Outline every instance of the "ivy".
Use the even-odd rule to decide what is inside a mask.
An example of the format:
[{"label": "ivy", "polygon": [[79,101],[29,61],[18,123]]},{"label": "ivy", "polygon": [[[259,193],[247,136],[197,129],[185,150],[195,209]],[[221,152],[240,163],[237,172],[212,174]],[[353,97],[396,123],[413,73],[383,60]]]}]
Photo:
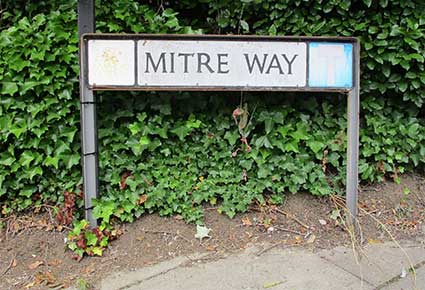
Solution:
[{"label": "ivy", "polygon": [[[83,221],[78,222],[70,238],[73,248],[80,254],[100,254],[107,243],[107,226],[117,220],[129,222],[146,213],[157,212],[161,215],[179,214],[189,222],[202,222],[204,204],[217,205],[220,212],[232,217],[238,212],[245,211],[252,202],[281,203],[285,193],[304,191],[317,195],[344,193],[346,141],[346,98],[340,95],[267,93],[245,94],[241,103],[240,93],[105,93],[98,93],[101,196],[95,203],[93,214],[104,223],[101,232],[91,232]],[[289,35],[327,35],[358,36],[361,41],[361,85],[360,178],[367,183],[390,177],[397,181],[399,173],[423,168],[425,161],[425,127],[422,108],[425,94],[424,37],[425,16],[422,1],[262,1],[169,1],[158,5],[127,1],[97,1],[97,31],[117,33],[215,33]],[[81,192],[81,177],[79,127],[78,52],[76,0],[57,0],[32,3],[25,1],[4,1],[0,23],[0,197],[2,215],[44,203],[61,204],[65,201],[63,192]],[[77,200],[77,206],[82,206],[82,200]]]},{"label": "ivy", "polygon": [[[386,97],[394,97],[415,103],[419,107],[423,105],[425,93],[424,37],[425,33],[425,3],[419,0],[413,1],[394,0],[390,1],[367,0],[347,1],[299,1],[295,0],[273,1],[258,0],[248,1],[200,1],[195,4],[188,3],[193,1],[186,0],[181,2],[177,10],[182,12],[191,6],[194,15],[200,15],[208,20],[203,23],[206,30],[216,33],[232,33],[269,35],[322,35],[355,36],[360,38],[361,46],[361,55],[362,95],[378,95]],[[193,23],[198,24],[198,18],[194,17]]]}]

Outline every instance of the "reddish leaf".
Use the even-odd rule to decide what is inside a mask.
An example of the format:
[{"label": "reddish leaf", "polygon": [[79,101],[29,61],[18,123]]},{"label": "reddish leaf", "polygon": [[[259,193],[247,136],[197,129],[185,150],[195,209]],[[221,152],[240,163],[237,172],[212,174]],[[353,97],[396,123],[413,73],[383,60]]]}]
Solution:
[{"label": "reddish leaf", "polygon": [[126,172],[121,176],[120,185],[120,190],[124,190],[127,187],[126,180],[128,177],[132,176],[132,173],[130,172]]},{"label": "reddish leaf", "polygon": [[83,258],[83,256],[79,256],[78,254],[74,254],[72,257],[72,259],[78,261],[76,262],[80,262]]},{"label": "reddish leaf", "polygon": [[96,228],[91,231],[96,235],[96,236],[98,240],[98,241],[102,241],[101,240],[103,237],[103,233],[98,229],[100,228]]},{"label": "reddish leaf", "polygon": [[32,270],[35,269],[41,265],[45,264],[44,263],[43,261],[36,261],[34,262],[29,265],[28,264],[28,268]]},{"label": "reddish leaf", "polygon": [[64,204],[63,208],[60,209],[57,215],[57,220],[60,225],[69,225],[73,222],[74,213],[76,209],[76,205],[75,198],[77,196],[75,193],[66,191],[65,193],[64,191]]},{"label": "reddish leaf", "polygon": [[76,243],[77,246],[82,249],[86,249],[87,248],[87,244],[85,238],[84,239],[84,234],[81,234],[77,242]]},{"label": "reddish leaf", "polygon": [[242,114],[242,110],[240,108],[236,108],[233,112],[232,115],[234,118],[241,115]]}]

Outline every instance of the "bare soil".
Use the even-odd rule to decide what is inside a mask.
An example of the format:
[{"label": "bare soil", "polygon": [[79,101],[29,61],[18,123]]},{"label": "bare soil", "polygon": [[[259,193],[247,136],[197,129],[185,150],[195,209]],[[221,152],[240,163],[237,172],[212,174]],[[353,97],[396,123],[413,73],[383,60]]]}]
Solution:
[{"label": "bare soil", "polygon": [[[4,227],[0,234],[0,289],[59,289],[78,284],[94,285],[104,277],[114,272],[139,268],[178,256],[196,253],[207,253],[202,260],[217,259],[255,244],[266,251],[272,247],[304,247],[314,251],[339,245],[350,245],[352,241],[342,218],[337,214],[345,212],[339,206],[344,203],[340,198],[316,197],[303,193],[288,195],[283,205],[277,207],[272,205],[261,207],[255,204],[246,214],[240,214],[232,219],[218,213],[216,208],[205,208],[205,225],[212,229],[210,239],[205,239],[201,242],[195,238],[196,226],[192,224],[187,224],[179,217],[160,217],[156,215],[145,215],[133,223],[119,226],[123,233],[118,240],[112,242],[102,257],[87,257],[79,262],[72,259],[72,253],[66,249],[64,241],[67,231],[57,231],[54,219],[47,213],[29,214],[11,217],[3,221]],[[360,244],[384,242],[393,238],[399,240],[415,240],[425,243],[425,178],[417,175],[404,175],[399,185],[389,180],[380,184],[362,186],[359,197],[359,231],[357,237]]]}]

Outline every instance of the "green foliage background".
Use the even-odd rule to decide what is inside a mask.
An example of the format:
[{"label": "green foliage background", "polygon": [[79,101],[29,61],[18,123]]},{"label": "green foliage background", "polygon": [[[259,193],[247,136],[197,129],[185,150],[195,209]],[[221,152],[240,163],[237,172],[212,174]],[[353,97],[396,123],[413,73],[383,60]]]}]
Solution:
[{"label": "green foliage background", "polygon": [[[199,221],[202,217],[201,203],[221,204],[219,210],[231,216],[246,209],[254,200],[280,203],[285,192],[307,191],[319,196],[344,190],[346,141],[345,97],[340,95],[267,93],[243,94],[253,119],[246,131],[252,151],[246,152],[231,114],[240,103],[240,93],[177,93],[99,93],[99,123],[101,178],[101,198],[96,202],[95,215],[108,223],[112,217],[128,222],[144,213],[158,211],[161,215],[180,214],[188,221]],[[423,168],[425,161],[425,123],[423,117],[423,104],[425,97],[424,41],[425,37],[425,11],[423,1],[349,0],[310,1],[292,0],[271,1],[267,0],[218,1],[200,0],[160,1],[97,1],[97,32],[160,33],[197,33],[295,35],[339,35],[360,37],[362,47],[361,56],[361,134],[360,165],[361,179],[365,182],[379,181],[386,175],[397,179],[397,173]],[[0,199],[3,215],[44,203],[61,203],[63,191],[81,191],[79,120],[78,61],[76,0],[50,1],[1,1],[0,36]],[[125,189],[119,188],[122,176],[129,173]],[[239,149],[235,158],[231,154]]]}]

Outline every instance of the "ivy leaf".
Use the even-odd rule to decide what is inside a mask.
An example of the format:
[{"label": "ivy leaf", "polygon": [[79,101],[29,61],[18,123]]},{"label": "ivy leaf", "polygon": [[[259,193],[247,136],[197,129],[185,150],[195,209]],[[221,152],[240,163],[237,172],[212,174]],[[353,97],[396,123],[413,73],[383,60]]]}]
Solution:
[{"label": "ivy leaf", "polygon": [[128,127],[132,135],[135,135],[139,133],[140,131],[141,133],[141,126],[140,128],[141,123],[137,122],[130,124]]},{"label": "ivy leaf", "polygon": [[32,168],[29,172],[29,179],[32,180],[33,180],[33,177],[37,175],[41,176],[43,173],[43,171],[41,167],[37,166],[38,167]]},{"label": "ivy leaf", "polygon": [[175,13],[173,9],[169,8],[168,8],[164,10],[162,14],[163,16],[168,17],[172,17],[178,14],[176,12]]},{"label": "ivy leaf", "polygon": [[233,146],[234,145],[235,145],[237,140],[238,140],[240,136],[238,132],[234,131],[226,131],[225,136],[224,134],[224,139],[228,140],[229,144]]},{"label": "ivy leaf", "polygon": [[268,134],[272,131],[274,124],[274,120],[270,119],[272,118],[267,118],[264,122],[265,126],[266,134]]},{"label": "ivy leaf", "polygon": [[1,93],[4,94],[12,95],[18,91],[18,87],[16,83],[12,82],[3,82],[2,90]]},{"label": "ivy leaf", "polygon": [[247,32],[249,31],[249,25],[246,21],[242,20],[241,19],[240,24],[241,26],[244,31]]},{"label": "ivy leaf", "polygon": [[184,141],[185,137],[192,131],[192,128],[188,127],[184,125],[173,129],[173,130],[170,131],[179,137],[180,141]]},{"label": "ivy leaf", "polygon": [[200,128],[200,127],[202,123],[201,121],[196,119],[195,115],[191,114],[189,117],[188,121],[186,123],[186,127],[191,128]]},{"label": "ivy leaf", "polygon": [[179,26],[179,23],[177,18],[173,17],[175,18],[170,18],[165,24],[167,27],[172,28],[176,28],[176,30]]},{"label": "ivy leaf", "polygon": [[372,0],[363,0],[363,3],[366,4],[367,7],[370,7],[372,3]]},{"label": "ivy leaf", "polygon": [[395,37],[400,35],[401,33],[400,27],[397,25],[393,25],[391,29],[390,36]]},{"label": "ivy leaf", "polygon": [[415,123],[410,126],[409,126],[408,130],[407,134],[408,132],[409,137],[414,138],[417,136],[419,128],[420,128],[420,125],[417,123]]},{"label": "ivy leaf", "polygon": [[7,166],[9,166],[13,164],[13,163],[16,159],[12,156],[7,153],[8,152],[4,152],[0,154],[0,165]]},{"label": "ivy leaf", "polygon": [[292,137],[296,140],[308,140],[309,138],[308,134],[305,127],[304,126],[300,126],[297,130],[289,134]]},{"label": "ivy leaf", "polygon": [[290,123],[289,125],[279,126],[279,128],[277,130],[282,137],[285,138],[287,137],[288,133],[292,128],[292,126]]},{"label": "ivy leaf", "polygon": [[307,143],[307,144],[312,150],[315,154],[317,153],[324,148],[325,144],[321,142],[313,140],[308,142]]},{"label": "ivy leaf", "polygon": [[108,240],[110,239],[106,236],[104,236],[101,240],[99,244],[101,248],[102,247],[106,247],[108,244]]},{"label": "ivy leaf", "polygon": [[263,136],[259,137],[255,142],[255,145],[259,148],[263,147],[268,148],[273,148],[273,146],[270,142],[270,141],[267,136]]},{"label": "ivy leaf", "polygon": [[105,201],[97,203],[93,209],[93,216],[97,219],[102,219],[104,222],[109,223],[110,218],[114,212],[114,211],[116,208],[116,204],[112,201]]},{"label": "ivy leaf", "polygon": [[21,84],[20,89],[20,94],[22,95],[24,94],[29,90],[33,88],[39,84],[38,82],[32,81],[28,81]]},{"label": "ivy leaf", "polygon": [[198,225],[197,225],[196,229],[197,231],[195,235],[195,238],[199,239],[201,242],[203,238],[210,238],[209,233],[212,230],[204,226]]},{"label": "ivy leaf", "polygon": [[380,0],[379,3],[382,8],[386,8],[388,4],[388,0]]},{"label": "ivy leaf", "polygon": [[34,154],[30,151],[27,150],[23,152],[20,157],[19,162],[22,166],[27,167],[28,167],[31,162],[35,159]]},{"label": "ivy leaf", "polygon": [[151,141],[150,140],[148,136],[142,136],[139,141],[140,145],[145,146],[149,145]]},{"label": "ivy leaf", "polygon": [[284,150],[287,152],[292,152],[299,153],[298,143],[295,141],[291,141],[293,142],[289,142],[284,145]]},{"label": "ivy leaf", "polygon": [[66,168],[69,169],[73,167],[74,165],[78,165],[80,162],[80,155],[78,154],[69,154],[71,155],[64,156],[64,158],[63,159],[66,164]]},{"label": "ivy leaf", "polygon": [[268,34],[273,36],[277,35],[277,29],[275,25],[273,24],[269,27]]},{"label": "ivy leaf", "polygon": [[87,240],[87,246],[92,246],[96,245],[96,244],[98,240],[96,235],[90,231],[86,231],[85,233],[85,237]]},{"label": "ivy leaf", "polygon": [[270,169],[265,167],[266,166],[261,166],[259,169],[257,175],[258,173],[258,178],[263,179],[271,175],[271,173]]},{"label": "ivy leaf", "polygon": [[161,104],[156,104],[152,105],[152,109],[158,110],[162,115],[171,115],[172,111],[171,112],[171,107],[170,103],[159,103]]},{"label": "ivy leaf", "polygon": [[135,205],[128,200],[125,200],[122,204],[122,206],[127,213],[130,213],[135,207]]},{"label": "ivy leaf", "polygon": [[407,82],[401,82],[398,87],[401,92],[405,92],[406,91],[408,86]]},{"label": "ivy leaf", "polygon": [[94,255],[101,256],[103,255],[103,248],[99,247],[93,247],[92,251]]},{"label": "ivy leaf", "polygon": [[43,164],[46,166],[50,166],[51,164],[54,168],[58,169],[59,158],[56,156],[47,156],[43,162]]}]

